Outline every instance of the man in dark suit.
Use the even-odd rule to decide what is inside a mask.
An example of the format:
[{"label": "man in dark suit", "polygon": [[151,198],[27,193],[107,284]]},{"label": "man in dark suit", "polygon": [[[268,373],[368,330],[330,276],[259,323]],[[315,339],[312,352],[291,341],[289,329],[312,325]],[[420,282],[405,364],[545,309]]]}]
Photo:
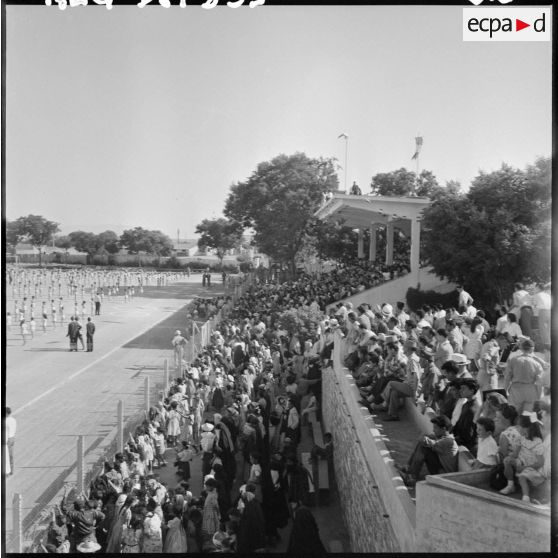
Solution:
[{"label": "man in dark suit", "polygon": [[87,348],[87,352],[92,352],[93,350],[93,338],[95,331],[95,324],[92,322],[90,317],[88,317],[86,327],[86,336]]}]

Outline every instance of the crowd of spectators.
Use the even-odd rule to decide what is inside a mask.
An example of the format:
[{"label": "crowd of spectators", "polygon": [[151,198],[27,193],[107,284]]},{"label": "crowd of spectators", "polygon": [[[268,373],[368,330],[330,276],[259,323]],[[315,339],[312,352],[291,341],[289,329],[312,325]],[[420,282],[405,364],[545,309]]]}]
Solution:
[{"label": "crowd of spectators", "polygon": [[[407,312],[404,303],[378,305],[374,309],[365,303],[353,310],[351,303],[339,303],[326,325],[339,330],[344,338],[345,364],[353,373],[362,398],[361,402],[384,421],[398,421],[401,407],[407,397],[424,412],[432,413],[433,434],[422,437],[406,465],[401,468],[402,476],[410,487],[423,478],[425,469],[430,474],[491,468],[491,485],[505,494],[514,494],[520,486],[524,501],[530,501],[529,489],[539,485],[538,499],[548,501],[550,454],[550,364],[534,351],[535,341],[523,334],[517,322],[517,314],[523,313],[523,307],[509,311],[501,306],[502,319],[491,325],[482,310],[474,307],[472,297],[459,286],[460,309],[425,306],[415,312]],[[536,322],[532,320],[530,333],[535,333]],[[502,413],[507,415],[509,422],[505,428]]]},{"label": "crowd of spectators", "polygon": [[[221,308],[226,316],[212,336],[210,344],[191,362],[187,363],[183,376],[175,379],[171,387],[129,439],[123,452],[105,464],[103,474],[94,480],[87,495],[80,495],[70,506],[64,498],[51,525],[46,546],[51,551],[59,551],[62,545],[73,551],[134,552],[229,552],[252,553],[278,544],[279,530],[291,522],[287,552],[302,553],[325,553],[315,520],[309,507],[312,503],[310,492],[311,474],[301,463],[298,448],[301,438],[301,425],[310,410],[318,411],[321,393],[320,336],[317,327],[288,332],[281,325],[281,318],[289,309],[306,316],[313,301],[298,292],[306,286],[305,279],[292,284],[254,286],[232,306],[230,298],[197,299],[191,311],[207,317]],[[325,434],[325,447],[314,447],[313,459],[329,459],[332,453],[331,436]],[[190,486],[192,461],[201,460],[203,486]],[[177,481],[172,485],[161,482],[159,470],[175,465]]]},{"label": "crowd of spectators", "polygon": [[[401,402],[406,398],[435,412],[432,435],[421,438],[402,474],[409,486],[421,478],[425,467],[430,474],[488,467],[502,494],[512,494],[519,484],[525,501],[545,501],[548,497],[550,442],[550,409],[548,364],[533,352],[533,342],[510,325],[492,326],[462,288],[459,297],[465,304],[458,309],[437,307],[408,312],[404,303],[358,306],[340,302],[325,316],[325,306],[353,287],[352,278],[339,271],[324,278],[307,275],[283,284],[255,284],[233,303],[232,298],[198,299],[194,305],[198,316],[208,317],[221,310],[224,318],[201,353],[184,370],[126,443],[125,448],[92,484],[88,494],[81,495],[70,505],[64,499],[50,528],[47,549],[58,553],[63,546],[71,551],[138,552],[257,552],[276,546],[282,528],[292,523],[287,551],[301,554],[326,552],[310,507],[310,473],[300,461],[301,424],[308,412],[320,412],[322,371],[330,366],[335,338],[343,337],[345,365],[354,373],[365,405],[388,420],[398,421]],[[326,446],[312,449],[313,459],[330,459],[333,451],[331,434],[325,433]],[[203,486],[191,486],[192,460],[201,460]],[[176,466],[176,483],[161,483],[158,469]],[[515,323],[510,314],[505,312],[507,324]]]}]

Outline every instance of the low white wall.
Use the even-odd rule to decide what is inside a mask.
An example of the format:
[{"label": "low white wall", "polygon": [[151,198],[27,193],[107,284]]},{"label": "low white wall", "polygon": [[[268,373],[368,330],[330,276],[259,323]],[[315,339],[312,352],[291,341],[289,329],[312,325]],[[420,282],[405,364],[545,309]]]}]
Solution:
[{"label": "low white wall", "polygon": [[489,470],[433,476],[427,476],[426,480],[416,484],[417,505],[416,530],[417,552],[477,552],[481,553],[492,552],[512,553],[523,552],[550,552],[550,510],[537,508],[522,501],[475,487],[488,481]]},{"label": "low white wall", "polygon": [[[404,300],[409,287],[417,288],[419,285],[422,291],[431,290],[441,293],[447,293],[455,290],[455,284],[446,282],[435,275],[430,268],[421,268],[417,276],[410,274],[404,276],[387,282],[347,298],[343,301],[352,303],[354,308],[358,307],[361,303],[366,302],[373,306],[387,302],[393,305],[398,301]],[[327,306],[327,309],[334,307],[336,303]]]}]

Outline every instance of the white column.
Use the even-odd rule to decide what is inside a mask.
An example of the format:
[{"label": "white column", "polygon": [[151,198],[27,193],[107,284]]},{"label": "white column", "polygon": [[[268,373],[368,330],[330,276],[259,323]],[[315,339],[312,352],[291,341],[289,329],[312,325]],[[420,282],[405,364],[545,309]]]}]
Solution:
[{"label": "white column", "polygon": [[415,216],[411,220],[411,237],[410,258],[410,262],[411,274],[418,279],[420,264],[419,255],[420,257],[420,220],[419,222]]},{"label": "white column", "polygon": [[370,236],[369,257],[369,261],[373,262],[376,260],[377,242],[377,228],[376,224],[372,224],[369,230]]},{"label": "white column", "polygon": [[359,228],[358,231],[358,258],[360,259],[364,258],[364,240],[363,229]]},{"label": "white column", "polygon": [[389,222],[386,225],[386,262],[385,260],[386,265],[393,265],[393,257],[394,235],[394,228],[393,223]]}]

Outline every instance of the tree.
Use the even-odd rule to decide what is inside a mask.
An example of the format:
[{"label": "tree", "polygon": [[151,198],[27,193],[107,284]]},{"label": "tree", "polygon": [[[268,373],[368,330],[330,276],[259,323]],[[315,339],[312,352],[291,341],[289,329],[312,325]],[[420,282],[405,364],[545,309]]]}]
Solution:
[{"label": "tree", "polygon": [[309,247],[313,248],[315,254],[319,259],[324,260],[332,259],[342,261],[348,256],[352,256],[356,255],[356,248],[358,240],[358,234],[350,227],[346,226],[341,222],[334,223],[328,222],[311,217],[306,230],[307,234],[306,242]]},{"label": "tree", "polygon": [[310,158],[303,153],[296,153],[290,156],[282,154],[267,162],[260,163],[257,168],[247,180],[233,185],[227,199],[224,212],[226,216],[241,223],[245,227],[253,227],[255,234],[254,241],[265,254],[277,261],[287,264],[293,274],[295,267],[295,257],[304,242],[306,227],[310,218],[321,204],[324,193],[337,190],[338,180],[332,159]]},{"label": "tree", "polygon": [[72,231],[68,236],[70,240],[72,245],[76,250],[80,252],[84,252],[90,255],[95,254],[98,248],[96,237],[94,233],[82,231]]},{"label": "tree", "polygon": [[12,238],[16,237],[21,240],[25,239],[31,244],[39,250],[39,265],[42,265],[42,248],[51,242],[54,234],[59,231],[59,224],[48,220],[41,216],[31,215],[17,219],[10,233]]},{"label": "tree", "polygon": [[97,249],[103,248],[110,254],[116,254],[119,250],[119,239],[117,234],[113,231],[107,230],[97,235],[96,242],[98,247]]},{"label": "tree", "polygon": [[120,237],[120,244],[131,254],[137,254],[141,252],[154,255],[162,256],[166,256],[171,254],[173,247],[171,239],[160,231],[147,230],[140,227],[136,227],[133,229],[125,230]]},{"label": "tree", "polygon": [[425,210],[422,226],[423,234],[423,256],[438,275],[452,281],[465,283],[475,299],[486,304],[496,301],[504,301],[512,294],[514,282],[546,281],[550,279],[551,198],[550,177],[550,159],[539,159],[535,164],[522,171],[506,165],[492,173],[480,173],[473,181],[469,192],[462,196],[443,196]]},{"label": "tree", "polygon": [[196,228],[196,233],[202,235],[198,241],[198,245],[201,249],[206,248],[211,248],[215,249],[221,265],[226,252],[239,246],[242,236],[243,228],[240,223],[222,218],[212,220],[204,219]]},{"label": "tree", "polygon": [[72,246],[72,242],[69,236],[67,235],[62,235],[64,236],[59,236],[55,238],[55,246],[64,249],[68,249]]},{"label": "tree", "polygon": [[440,188],[437,179],[431,171],[423,170],[419,175],[418,184],[416,178],[417,174],[404,168],[398,170],[386,173],[379,173],[373,176],[371,180],[371,189],[373,195],[400,197],[412,195],[414,187],[417,196],[429,197]]},{"label": "tree", "polygon": [[11,221],[6,223],[6,235],[5,237],[6,241],[6,245],[13,249],[15,253],[15,246],[20,242],[24,235],[21,232],[19,224],[15,221]]}]

